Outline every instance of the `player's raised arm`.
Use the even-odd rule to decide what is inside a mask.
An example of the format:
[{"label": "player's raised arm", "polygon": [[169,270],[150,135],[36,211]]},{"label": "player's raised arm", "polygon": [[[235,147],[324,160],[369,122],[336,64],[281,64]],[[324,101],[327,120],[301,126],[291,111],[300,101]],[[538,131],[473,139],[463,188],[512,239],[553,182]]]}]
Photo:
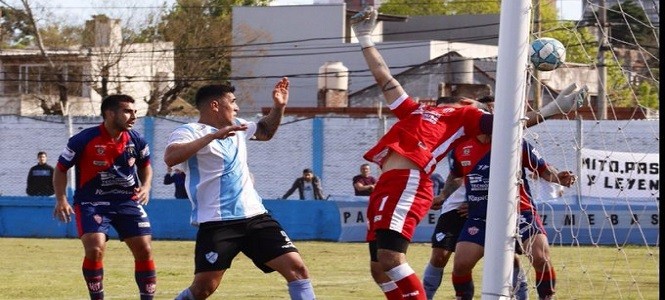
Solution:
[{"label": "player's raised arm", "polygon": [[269,113],[257,122],[257,129],[254,135],[255,140],[265,141],[270,140],[276,132],[280,124],[285,111],[285,108],[288,102],[289,94],[289,81],[287,77],[283,77],[279,82],[277,82],[272,92],[272,96],[274,104]]},{"label": "player's raised arm", "polygon": [[366,7],[351,18],[351,26],[362,48],[363,54],[369,69],[375,79],[378,86],[381,90],[388,105],[389,105],[405,93],[399,82],[392,77],[388,66],[378,51],[374,46],[371,35],[376,24],[378,13],[373,7]]}]

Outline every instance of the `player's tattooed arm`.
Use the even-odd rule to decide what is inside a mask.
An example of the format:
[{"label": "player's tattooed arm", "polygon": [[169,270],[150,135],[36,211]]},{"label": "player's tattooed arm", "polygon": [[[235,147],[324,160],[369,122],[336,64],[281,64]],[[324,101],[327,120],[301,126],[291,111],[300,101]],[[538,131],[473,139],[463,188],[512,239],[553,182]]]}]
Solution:
[{"label": "player's tattooed arm", "polygon": [[268,115],[265,116],[257,122],[257,130],[253,137],[257,140],[265,141],[269,140],[273,137],[277,130],[281,122],[284,112],[285,108],[283,107],[279,108],[273,107]]},{"label": "player's tattooed arm", "polygon": [[275,84],[272,94],[274,105],[269,114],[265,116],[257,122],[257,129],[252,139],[264,141],[270,140],[274,135],[280,124],[285,111],[285,108],[288,102],[289,94],[289,81],[287,77],[284,77]]},{"label": "player's tattooed arm", "polygon": [[381,87],[385,100],[389,105],[405,93],[399,82],[392,77],[389,67],[381,55],[375,47],[371,47],[363,49],[363,54],[370,71],[375,79],[378,86]]},{"label": "player's tattooed arm", "polygon": [[435,197],[431,208],[435,210],[440,209],[443,204],[451,194],[461,186],[461,179],[456,177],[449,173],[444,184],[444,186],[440,194]]}]

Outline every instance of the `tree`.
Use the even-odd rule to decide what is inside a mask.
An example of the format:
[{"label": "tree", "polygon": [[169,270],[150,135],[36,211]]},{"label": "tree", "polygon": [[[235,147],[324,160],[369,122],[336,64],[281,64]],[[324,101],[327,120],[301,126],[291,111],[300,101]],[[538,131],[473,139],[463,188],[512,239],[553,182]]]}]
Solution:
[{"label": "tree", "polygon": [[236,48],[232,43],[231,15],[233,6],[266,6],[271,0],[179,0],[167,13],[156,27],[149,27],[142,31],[141,39],[146,40],[162,39],[174,43],[175,51],[175,82],[167,90],[160,94],[156,93],[149,98],[149,115],[162,115],[167,114],[169,105],[180,95],[191,95],[198,86],[213,82],[226,82],[230,76],[230,58]]},{"label": "tree", "polygon": [[631,0],[628,0],[622,3],[614,5],[607,10],[607,19],[611,25],[610,36],[612,44],[621,47],[635,48],[647,46],[651,47],[655,46],[657,51],[658,44],[655,41],[655,30],[649,24],[649,20],[644,10]]},{"label": "tree", "polygon": [[418,5],[414,5],[413,1],[409,0],[390,0],[383,3],[379,9],[380,12],[386,14],[416,16],[425,15],[448,15],[471,14],[495,14],[499,12],[500,6],[500,0],[477,1],[459,0],[442,1],[440,0],[426,0],[418,1]]},{"label": "tree", "polygon": [[[31,38],[33,33],[32,29],[28,22],[28,17],[24,10],[13,8],[10,6],[0,7],[0,47],[24,47],[32,42]],[[6,5],[4,2],[0,1],[2,3]]]}]

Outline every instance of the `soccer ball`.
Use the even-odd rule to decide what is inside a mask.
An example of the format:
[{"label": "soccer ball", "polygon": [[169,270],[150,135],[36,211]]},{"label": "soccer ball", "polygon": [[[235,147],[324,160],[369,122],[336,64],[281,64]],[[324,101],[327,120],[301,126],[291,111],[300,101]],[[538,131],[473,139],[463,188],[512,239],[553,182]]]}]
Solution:
[{"label": "soccer ball", "polygon": [[530,60],[536,69],[542,71],[551,71],[564,64],[566,55],[566,50],[561,42],[553,38],[545,38],[547,37],[534,40],[531,44],[529,54]]}]

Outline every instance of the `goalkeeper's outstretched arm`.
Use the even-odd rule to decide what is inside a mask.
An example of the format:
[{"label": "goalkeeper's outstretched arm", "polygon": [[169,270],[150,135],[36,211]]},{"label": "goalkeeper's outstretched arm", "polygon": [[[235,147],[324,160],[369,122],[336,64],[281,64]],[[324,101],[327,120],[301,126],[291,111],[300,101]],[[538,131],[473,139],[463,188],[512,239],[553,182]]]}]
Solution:
[{"label": "goalkeeper's outstretched arm", "polygon": [[376,24],[378,13],[373,7],[367,7],[351,18],[351,26],[358,40],[363,52],[363,54],[370,71],[375,79],[384,96],[388,105],[392,104],[396,99],[405,93],[401,85],[392,76],[389,68],[375,46],[371,36]]},{"label": "goalkeeper's outstretched arm", "polygon": [[378,87],[381,88],[382,92],[387,103],[389,105],[405,93],[405,92],[399,82],[392,77],[389,68],[376,48],[372,46],[363,49],[363,54],[370,70],[377,83]]}]

